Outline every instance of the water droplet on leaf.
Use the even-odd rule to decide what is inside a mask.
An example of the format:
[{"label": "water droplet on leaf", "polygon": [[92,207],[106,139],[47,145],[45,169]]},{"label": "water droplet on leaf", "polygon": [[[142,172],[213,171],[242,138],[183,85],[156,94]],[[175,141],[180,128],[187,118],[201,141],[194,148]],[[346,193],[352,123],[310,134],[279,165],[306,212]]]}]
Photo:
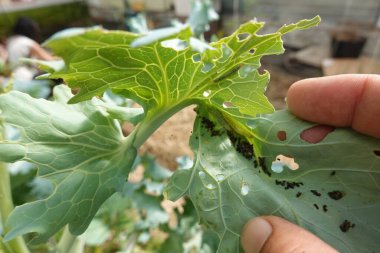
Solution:
[{"label": "water droplet on leaf", "polygon": [[241,194],[244,196],[246,196],[249,192],[250,189],[247,183],[243,183],[241,189]]},{"label": "water droplet on leaf", "polygon": [[230,102],[223,102],[223,108],[231,108],[235,106]]},{"label": "water droplet on leaf", "polygon": [[211,190],[216,188],[216,186],[210,183],[209,183],[206,187]]},{"label": "water droplet on leaf", "polygon": [[216,175],[216,178],[218,182],[222,181],[226,178],[225,177],[223,174],[220,174]]},{"label": "water droplet on leaf", "polygon": [[203,92],[203,96],[205,97],[209,97],[211,93],[211,91],[209,90],[207,90]]}]

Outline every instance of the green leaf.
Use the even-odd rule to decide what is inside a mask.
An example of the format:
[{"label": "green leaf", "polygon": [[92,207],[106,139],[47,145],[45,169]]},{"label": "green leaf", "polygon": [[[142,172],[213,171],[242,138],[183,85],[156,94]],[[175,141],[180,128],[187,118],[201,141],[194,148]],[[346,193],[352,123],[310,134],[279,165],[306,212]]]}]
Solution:
[{"label": "green leaf", "polygon": [[125,107],[116,105],[109,103],[103,101],[98,99],[94,99],[93,101],[98,107],[101,110],[105,113],[110,117],[114,119],[119,119],[117,120],[132,122],[130,123],[137,124],[143,118],[144,114],[144,110],[141,108],[137,108]]},{"label": "green leaf", "polygon": [[45,241],[66,224],[70,224],[70,230],[75,236],[85,231],[101,204],[115,192],[122,190],[124,182],[136,155],[136,149],[125,144],[127,140],[122,137],[118,123],[102,114],[91,101],[67,106],[66,101],[72,97],[69,89],[64,86],[57,86],[55,90],[55,102],[39,99],[35,99],[25,94],[14,91],[0,96],[1,119],[19,129],[22,135],[18,141],[7,141],[0,143],[0,160],[7,162],[13,162],[20,160],[30,162],[38,166],[38,175],[52,183],[54,187],[53,193],[45,199],[26,204],[15,208],[9,218],[7,224],[11,229],[4,239],[9,240],[18,235],[33,232],[39,233],[32,241],[38,243]]},{"label": "green leaf", "polygon": [[269,79],[269,75],[266,71],[261,75],[258,70],[262,56],[274,54],[279,54],[284,51],[281,38],[282,34],[296,29],[314,25],[318,23],[316,19],[310,20],[304,20],[288,28],[281,28],[279,32],[265,35],[256,35],[265,24],[252,21],[242,25],[234,34],[211,44],[212,50],[202,49],[204,53],[194,52],[190,45],[179,51],[163,45],[162,41],[175,38],[186,41],[190,40],[191,34],[189,28],[174,28],[155,38],[145,37],[122,31],[107,31],[100,29],[91,29],[76,36],[52,38],[47,44],[56,54],[62,57],[68,69],[51,72],[50,78],[63,78],[70,87],[80,88],[80,92],[68,102],[73,103],[89,99],[95,96],[99,96],[108,89],[132,99],[143,106],[146,113],[146,121],[152,121],[153,115],[164,114],[174,108],[180,109],[190,104],[196,103],[210,107],[220,113],[235,130],[249,133],[246,126],[246,119],[261,113],[271,113],[273,108],[264,95],[265,87]]},{"label": "green leaf", "polygon": [[175,232],[173,232],[169,234],[168,239],[164,241],[164,242],[157,253],[176,252],[184,252],[183,243],[184,243],[183,238],[183,236]]},{"label": "green leaf", "polygon": [[[172,201],[186,194],[190,197],[198,211],[201,223],[218,234],[220,241],[218,252],[239,252],[240,233],[243,226],[249,219],[261,215],[275,215],[283,217],[311,231],[341,252],[378,252],[380,248],[378,242],[380,238],[380,197],[379,193],[380,171],[380,161],[378,153],[380,149],[380,140],[361,135],[349,129],[336,129],[325,137],[321,142],[313,144],[308,143],[300,137],[301,133],[316,125],[299,120],[286,111],[280,111],[268,116],[259,117],[252,122],[256,156],[261,158],[259,163],[255,157],[248,159],[238,152],[236,146],[239,141],[230,133],[211,137],[209,130],[203,129],[200,118],[196,122],[191,144],[195,154],[195,166],[190,170],[180,170],[173,175],[166,189],[166,194]],[[285,167],[282,173],[276,173],[270,169],[279,154],[294,158],[300,169],[294,170]],[[286,132],[286,139],[277,137],[279,132]]]}]

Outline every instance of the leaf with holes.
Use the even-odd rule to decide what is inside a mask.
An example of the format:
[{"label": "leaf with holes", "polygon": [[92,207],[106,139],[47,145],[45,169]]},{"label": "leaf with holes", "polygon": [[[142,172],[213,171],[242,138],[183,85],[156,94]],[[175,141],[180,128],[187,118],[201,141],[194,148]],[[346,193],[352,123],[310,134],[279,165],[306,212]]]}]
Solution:
[{"label": "leaf with holes", "polygon": [[[310,20],[303,20],[295,24],[283,27],[273,34],[256,35],[265,24],[251,21],[243,25],[232,35],[210,45],[209,49],[201,53],[193,51],[189,44],[192,39],[189,27],[174,28],[167,33],[165,38],[159,37],[159,41],[137,42],[141,47],[135,47],[136,41],[146,40],[144,36],[120,31],[107,31],[100,29],[90,29],[74,36],[58,36],[47,42],[46,46],[50,47],[57,55],[62,56],[67,67],[62,70],[51,70],[50,78],[63,78],[70,87],[80,88],[80,92],[68,102],[73,103],[85,100],[101,94],[109,88],[134,100],[143,106],[146,112],[146,121],[154,121],[153,115],[162,114],[173,109],[177,110],[193,103],[202,104],[213,108],[222,113],[226,120],[238,130],[246,129],[245,119],[254,116],[259,113],[271,113],[273,108],[264,95],[265,87],[269,80],[269,73],[259,74],[260,58],[267,55],[284,53],[281,35],[299,29],[306,29],[319,24],[320,18],[316,17]],[[173,49],[173,41],[181,41],[184,46]]]},{"label": "leaf with holes", "polygon": [[[201,119],[196,120],[191,145],[195,153],[195,166],[190,170],[180,170],[173,175],[166,189],[166,194],[172,201],[186,194],[190,197],[197,209],[202,224],[216,232],[220,239],[218,252],[239,252],[240,233],[245,223],[255,216],[272,214],[283,217],[311,231],[321,238],[335,247],[341,252],[353,253],[360,252],[380,252],[379,242],[380,238],[380,185],[380,158],[377,152],[380,148],[380,140],[361,135],[349,129],[335,129],[318,143],[312,144],[302,139],[302,133],[315,125],[297,119],[287,111],[280,111],[268,116],[262,116],[252,121],[254,150],[257,158],[248,156],[241,147],[246,142],[233,134],[224,132],[219,136],[212,136],[212,131],[204,127]],[[300,167],[294,170],[285,166],[281,173],[276,173],[271,169],[278,155],[292,157]],[[286,138],[278,138],[278,132],[286,132]]]}]

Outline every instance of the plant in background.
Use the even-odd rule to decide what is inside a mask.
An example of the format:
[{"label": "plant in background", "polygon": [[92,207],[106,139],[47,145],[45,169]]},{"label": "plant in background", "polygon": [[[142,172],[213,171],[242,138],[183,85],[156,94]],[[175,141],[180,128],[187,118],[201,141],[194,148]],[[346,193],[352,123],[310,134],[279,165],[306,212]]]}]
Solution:
[{"label": "plant in background", "polygon": [[[69,36],[58,34],[45,44],[64,60],[64,67],[57,67],[49,63],[43,64],[49,78],[62,78],[68,86],[80,90],[74,97],[68,87],[62,85],[55,88],[53,101],[39,100],[15,91],[0,96],[1,119],[20,130],[22,136],[16,141],[2,141],[0,145],[0,159],[5,162],[28,161],[38,166],[38,175],[52,183],[53,189],[48,197],[15,208],[7,219],[5,241],[25,234],[34,233],[33,243],[43,243],[68,224],[71,235],[80,235],[85,231],[104,202],[119,193],[125,191],[126,179],[134,165],[138,149],[156,129],[176,112],[190,105],[197,104],[197,115],[190,144],[195,154],[194,166],[176,171],[171,177],[163,194],[172,201],[187,195],[192,202],[202,225],[215,233],[218,243],[217,252],[240,252],[239,239],[242,227],[248,219],[259,215],[270,214],[281,216],[306,228],[343,252],[375,252],[379,250],[379,217],[380,197],[378,193],[379,174],[376,170],[380,165],[379,152],[380,142],[347,129],[336,129],[318,143],[309,143],[301,138],[302,132],[316,125],[297,119],[286,110],[275,112],[264,94],[269,78],[269,73],[259,71],[261,57],[284,52],[281,38],[285,33],[309,28],[319,23],[319,17],[284,26],[272,34],[257,35],[264,24],[252,21],[243,24],[230,36],[209,44],[194,39],[192,30],[185,26],[146,35],[117,31],[108,31],[97,28],[77,30]],[[111,106],[98,98],[108,89],[141,105],[144,110]],[[122,135],[118,118],[135,123],[135,129],[126,138]],[[63,248],[69,253],[74,241],[68,237]]]}]

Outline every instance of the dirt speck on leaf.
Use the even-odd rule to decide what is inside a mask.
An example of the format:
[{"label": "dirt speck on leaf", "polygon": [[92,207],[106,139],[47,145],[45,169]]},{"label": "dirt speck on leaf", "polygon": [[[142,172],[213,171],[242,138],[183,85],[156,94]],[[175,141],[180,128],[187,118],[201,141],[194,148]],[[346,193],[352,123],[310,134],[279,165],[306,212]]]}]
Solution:
[{"label": "dirt speck on leaf", "polygon": [[350,229],[355,227],[355,224],[354,224],[347,220],[344,220],[340,226],[339,226],[342,232],[344,232],[344,233],[350,230]]}]

